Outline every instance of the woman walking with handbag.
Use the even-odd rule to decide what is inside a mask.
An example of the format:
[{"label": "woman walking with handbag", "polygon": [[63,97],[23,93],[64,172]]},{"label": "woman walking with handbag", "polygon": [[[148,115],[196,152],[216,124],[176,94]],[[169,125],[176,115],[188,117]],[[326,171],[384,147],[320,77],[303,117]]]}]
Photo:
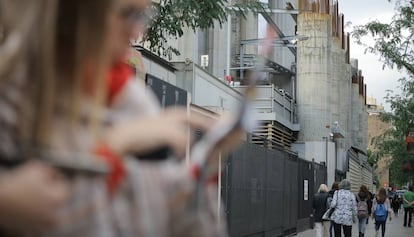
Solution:
[{"label": "woman walking with handbag", "polygon": [[328,233],[329,223],[327,220],[323,220],[322,217],[327,209],[328,189],[326,185],[325,184],[321,184],[319,188],[317,193],[314,195],[313,204],[315,222],[316,236],[317,237],[328,237]]},{"label": "woman walking with handbag", "polygon": [[352,229],[352,225],[356,218],[357,214],[357,207],[355,195],[350,191],[350,185],[351,185],[349,181],[345,179],[340,184],[340,189],[335,193],[331,204],[331,208],[335,208],[332,214],[331,218],[334,223],[334,229],[335,237],[341,237],[341,229],[343,229],[344,235],[346,237],[351,237]]},{"label": "woman walking with handbag", "polygon": [[[338,189],[339,191],[339,182],[335,181],[332,185],[331,189],[328,193],[328,197],[327,206],[330,207],[334,194]],[[330,221],[329,234],[330,237],[333,237],[333,230],[334,222],[332,221]]]}]

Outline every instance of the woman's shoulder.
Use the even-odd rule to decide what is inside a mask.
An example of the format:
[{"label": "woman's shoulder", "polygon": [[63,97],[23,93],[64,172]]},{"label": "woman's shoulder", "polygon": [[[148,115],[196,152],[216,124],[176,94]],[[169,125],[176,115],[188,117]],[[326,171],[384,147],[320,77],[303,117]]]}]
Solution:
[{"label": "woman's shoulder", "polygon": [[314,198],[317,199],[322,199],[327,197],[328,195],[328,193],[324,192],[318,192],[314,194]]},{"label": "woman's shoulder", "polygon": [[364,200],[368,199],[368,194],[365,192],[360,192],[357,194],[358,198],[361,198],[359,199]]},{"label": "woman's shoulder", "polygon": [[155,115],[160,111],[160,107],[158,102],[154,94],[145,86],[145,82],[143,80],[136,78],[132,78],[127,81],[125,87],[120,91],[118,95],[114,100],[111,106],[113,108],[122,108],[128,110],[128,113],[138,112],[145,115]]}]

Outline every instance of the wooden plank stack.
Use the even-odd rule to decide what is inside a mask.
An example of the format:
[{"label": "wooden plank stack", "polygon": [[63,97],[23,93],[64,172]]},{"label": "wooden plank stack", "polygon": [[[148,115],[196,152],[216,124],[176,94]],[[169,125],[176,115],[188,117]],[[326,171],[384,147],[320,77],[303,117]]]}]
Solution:
[{"label": "wooden plank stack", "polygon": [[263,121],[263,123],[254,130],[252,135],[251,142],[254,144],[260,145],[266,147],[270,149],[290,149],[292,143],[296,141],[294,134],[287,129],[280,125],[275,121]]}]

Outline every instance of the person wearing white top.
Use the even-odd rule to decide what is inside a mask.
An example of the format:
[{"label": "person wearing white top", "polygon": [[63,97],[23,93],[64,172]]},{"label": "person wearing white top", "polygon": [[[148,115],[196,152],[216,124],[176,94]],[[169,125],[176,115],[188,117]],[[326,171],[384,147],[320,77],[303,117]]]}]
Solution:
[{"label": "person wearing white top", "polygon": [[334,229],[335,237],[341,237],[341,229],[343,229],[344,235],[346,237],[351,237],[352,231],[352,224],[356,221],[357,211],[357,204],[355,196],[350,190],[350,182],[345,179],[340,182],[340,190],[336,191],[332,200],[331,205],[332,208],[336,208],[332,214],[331,218],[334,223]]}]

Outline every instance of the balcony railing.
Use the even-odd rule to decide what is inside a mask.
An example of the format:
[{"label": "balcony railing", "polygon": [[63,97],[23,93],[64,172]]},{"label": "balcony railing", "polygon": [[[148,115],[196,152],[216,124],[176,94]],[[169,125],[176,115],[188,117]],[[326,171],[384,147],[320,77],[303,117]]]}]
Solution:
[{"label": "balcony railing", "polygon": [[[259,120],[274,120],[279,122],[291,129],[295,130],[297,123],[296,105],[293,99],[288,93],[281,89],[276,88],[274,85],[257,85],[257,95],[255,100],[253,104],[255,109],[258,113]],[[247,86],[241,86],[235,85],[234,88],[239,91],[243,91]]]}]

